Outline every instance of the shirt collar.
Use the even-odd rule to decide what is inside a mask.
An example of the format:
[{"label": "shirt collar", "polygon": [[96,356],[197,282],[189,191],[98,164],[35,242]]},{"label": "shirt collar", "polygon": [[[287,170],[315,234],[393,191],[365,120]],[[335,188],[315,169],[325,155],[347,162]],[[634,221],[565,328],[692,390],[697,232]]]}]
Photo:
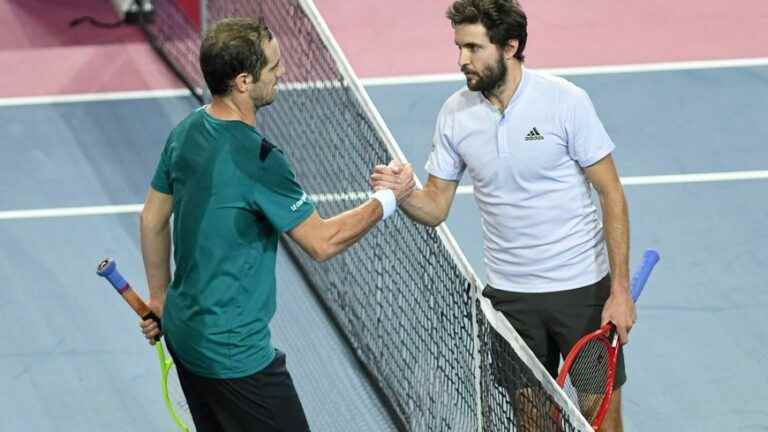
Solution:
[{"label": "shirt collar", "polygon": [[[508,112],[521,98],[529,82],[529,73],[524,66],[522,68],[521,79],[513,96],[506,107],[504,113]],[[475,92],[476,96],[487,106],[493,109],[494,111],[499,112],[496,106],[491,102],[479,91]]]}]

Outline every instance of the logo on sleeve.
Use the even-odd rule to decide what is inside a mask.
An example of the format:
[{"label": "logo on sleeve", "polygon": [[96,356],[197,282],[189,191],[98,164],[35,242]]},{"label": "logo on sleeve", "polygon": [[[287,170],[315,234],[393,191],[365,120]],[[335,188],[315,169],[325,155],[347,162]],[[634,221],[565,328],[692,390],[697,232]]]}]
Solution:
[{"label": "logo on sleeve", "polygon": [[544,136],[538,131],[536,127],[535,127],[531,129],[531,131],[525,136],[525,140],[528,141],[539,140],[543,140]]},{"label": "logo on sleeve", "polygon": [[309,198],[309,196],[305,193],[307,192],[303,192],[301,198],[296,202],[290,206],[291,211],[294,212],[298,210]]}]

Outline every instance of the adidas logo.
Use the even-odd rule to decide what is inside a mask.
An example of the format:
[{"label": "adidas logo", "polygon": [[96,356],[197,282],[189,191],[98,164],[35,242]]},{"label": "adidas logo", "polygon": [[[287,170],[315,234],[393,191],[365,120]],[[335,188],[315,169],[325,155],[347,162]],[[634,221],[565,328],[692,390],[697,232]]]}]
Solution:
[{"label": "adidas logo", "polygon": [[525,137],[526,142],[527,141],[538,140],[543,140],[544,136],[538,131],[536,127],[534,127]]}]

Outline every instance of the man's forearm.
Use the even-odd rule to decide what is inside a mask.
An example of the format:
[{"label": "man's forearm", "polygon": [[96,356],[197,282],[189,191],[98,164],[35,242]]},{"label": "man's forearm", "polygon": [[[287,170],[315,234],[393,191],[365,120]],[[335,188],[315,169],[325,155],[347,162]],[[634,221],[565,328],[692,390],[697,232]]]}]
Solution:
[{"label": "man's forearm", "polygon": [[171,243],[170,226],[168,223],[158,226],[150,226],[142,221],[141,228],[141,247],[145,269],[151,300],[164,300],[167,287],[170,281],[170,259]]},{"label": "man's forearm", "polygon": [[425,188],[413,192],[406,201],[400,204],[400,209],[411,219],[417,223],[434,227],[440,224],[447,218],[449,203],[446,205],[440,202],[432,191]]},{"label": "man's forearm", "polygon": [[609,258],[612,281],[612,289],[628,289],[629,281],[628,255],[629,251],[629,225],[627,204],[622,190],[620,186],[615,190],[601,194],[601,202],[603,213],[604,232],[606,240]]},{"label": "man's forearm", "polygon": [[368,203],[342,213],[323,221],[324,232],[325,236],[324,242],[326,246],[325,250],[318,255],[319,260],[326,260],[340,253],[348,248],[362,238],[381,218],[383,214],[381,204],[377,201],[372,199]]}]

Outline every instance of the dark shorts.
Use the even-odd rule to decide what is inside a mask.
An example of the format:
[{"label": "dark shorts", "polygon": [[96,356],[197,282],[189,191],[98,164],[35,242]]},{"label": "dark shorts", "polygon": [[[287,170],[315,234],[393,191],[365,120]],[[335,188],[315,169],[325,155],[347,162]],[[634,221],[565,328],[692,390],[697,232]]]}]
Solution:
[{"label": "dark shorts", "polygon": [[[576,289],[546,293],[518,293],[499,290],[487,285],[482,294],[491,301],[494,307],[504,315],[524,340],[552,376],[557,377],[561,356],[563,359],[580,338],[600,327],[603,307],[610,294],[611,285],[610,277],[607,276],[594,284]],[[619,350],[614,388],[618,388],[626,382],[623,349]]]},{"label": "dark shorts", "polygon": [[256,373],[245,377],[230,379],[219,379],[202,377],[187,370],[180,362],[176,361],[176,367],[180,382],[189,406],[197,432],[240,432],[248,431],[271,432],[307,432],[309,428],[302,406],[289,373],[286,368],[286,355],[277,349],[275,357],[267,367]]}]

